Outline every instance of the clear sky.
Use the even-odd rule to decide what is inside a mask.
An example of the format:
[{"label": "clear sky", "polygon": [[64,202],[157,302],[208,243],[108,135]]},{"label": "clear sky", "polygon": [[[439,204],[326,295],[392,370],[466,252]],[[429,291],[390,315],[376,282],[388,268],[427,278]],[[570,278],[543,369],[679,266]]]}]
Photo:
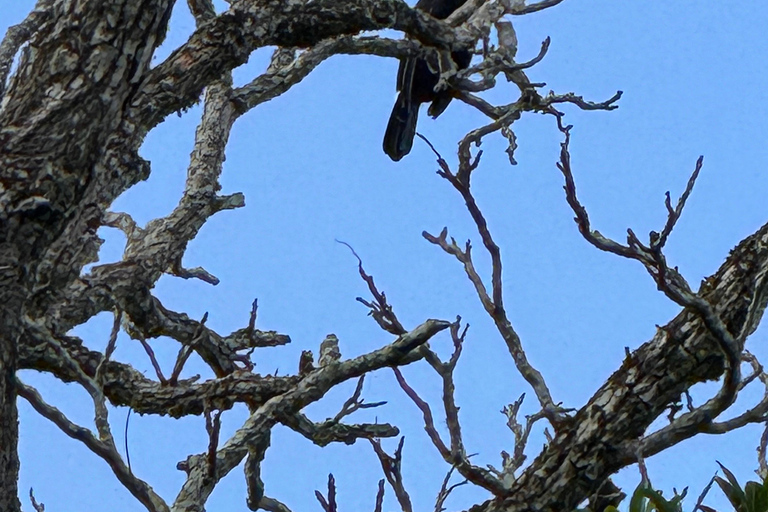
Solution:
[{"label": "clear sky", "polygon": [[[333,239],[352,244],[408,329],[429,318],[453,319],[459,313],[471,326],[457,373],[457,394],[467,449],[479,464],[501,466],[499,452],[513,447],[501,408],[527,392],[523,413],[536,412],[532,391],[525,385],[457,262],[421,238],[422,229],[437,234],[445,225],[458,240],[473,239],[479,269],[488,276],[487,258],[458,194],[436,174],[435,156],[418,139],[411,154],[394,164],[381,151],[381,140],[395,96],[395,59],[339,56],[328,61],[284,95],[249,112],[234,126],[222,180],[224,193],[244,192],[247,207],[214,216],[186,251],[185,267],[202,266],[222,280],[218,286],[164,276],[155,290],[166,306],[198,318],[209,311],[208,325],[225,334],[247,324],[251,300],[259,298],[258,327],[291,335],[291,345],[254,353],[258,373],[295,373],[301,349],[317,350],[326,333],[338,335],[345,358],[361,354],[391,342],[354,299],[368,294],[349,251]],[[545,36],[553,38],[549,54],[528,75],[559,93],[574,92],[598,102],[624,90],[618,111],[589,113],[565,107],[572,130],[572,163],[580,195],[598,231],[621,240],[628,226],[643,235],[664,225],[664,191],[680,195],[699,155],[705,156],[701,178],[668,245],[668,258],[694,285],[715,271],[736,244],[767,221],[768,155],[762,124],[768,112],[765,94],[768,5],[760,2],[567,0],[551,10],[513,19],[520,40],[518,59],[533,58]],[[546,377],[555,400],[578,409],[622,362],[625,346],[635,349],[680,310],[660,294],[639,264],[598,252],[580,237],[562,192],[562,177],[555,166],[561,138],[552,118],[529,114],[514,125],[518,137],[517,166],[509,166],[500,135],[485,139],[483,161],[474,178],[475,195],[503,252],[506,308],[532,362]],[[20,400],[21,494],[30,489],[53,511],[137,511],[143,508],[120,485],[105,463],[41,418]],[[328,472],[335,474],[341,511],[372,510],[381,469],[368,443],[319,449],[285,428],[276,429],[262,470],[267,492],[297,511],[321,510],[312,493],[324,489]],[[647,461],[653,484],[667,491],[691,486],[686,511],[722,461],[743,482],[754,477],[760,428],[755,425],[724,436],[699,436]],[[170,212],[180,197],[200,107],[193,107],[181,117],[171,116],[148,136],[141,154],[152,162],[152,176],[118,199],[113,210],[130,212],[140,224]],[[397,424],[405,432],[404,477],[416,510],[430,510],[446,468],[424,434],[418,409],[404,397],[388,370],[368,377],[363,393],[367,401],[388,400],[387,406],[353,415],[353,422],[380,420]],[[171,502],[185,477],[174,465],[189,454],[205,451],[207,440],[202,418],[176,420],[132,415],[128,434],[133,470]],[[453,165],[457,140],[485,120],[468,106],[454,102],[436,122],[422,112],[419,128]],[[83,390],[25,371],[21,377],[78,422],[92,427],[91,403]],[[210,511],[247,511],[242,471],[234,471],[218,487],[206,507]],[[195,29],[185,2],[178,2],[158,63]],[[438,377],[423,363],[405,369],[407,379],[440,412]],[[104,313],[76,331],[90,347],[104,349],[112,320]],[[306,411],[316,421],[334,415],[355,386],[352,381]],[[114,357],[152,373],[143,350],[122,334]],[[0,31],[22,19],[35,2],[0,0]],[[234,74],[241,85],[265,69],[271,50],[262,49]],[[119,259],[125,238],[113,230],[104,230],[103,263]],[[487,497],[466,485],[455,491],[448,510],[462,509]],[[163,366],[170,368],[178,347],[167,339],[152,342]],[[223,434],[233,432],[247,415],[244,407],[224,414]],[[747,347],[768,363],[764,328],[749,340]],[[634,466],[614,479],[629,492],[640,479]],[[486,97],[499,103],[514,101],[513,89],[502,84]],[[121,444],[126,409],[111,410],[112,427]],[[739,400],[735,414],[760,398],[760,389]],[[728,511],[719,491],[711,491],[707,504]],[[534,458],[544,439],[537,431],[527,453]],[[699,403],[718,388],[712,383],[695,395]],[[445,355],[451,342],[444,335],[434,345]],[[187,375],[205,370],[197,359],[188,365]],[[388,488],[385,511],[398,507]],[[383,443],[391,453],[396,441]]]}]

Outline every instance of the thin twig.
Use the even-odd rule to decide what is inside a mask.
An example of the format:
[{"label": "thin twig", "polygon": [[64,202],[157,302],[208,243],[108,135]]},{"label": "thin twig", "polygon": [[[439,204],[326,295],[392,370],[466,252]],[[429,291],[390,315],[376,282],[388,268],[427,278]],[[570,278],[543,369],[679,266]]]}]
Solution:
[{"label": "thin twig", "polygon": [[401,437],[398,446],[393,457],[388,455],[382,448],[378,440],[369,440],[376,454],[379,459],[386,478],[394,492],[403,512],[413,512],[413,510],[410,498],[403,484],[401,469],[402,461],[402,451],[404,443],[404,437]]},{"label": "thin twig", "polygon": [[332,420],[334,422],[339,422],[344,417],[360,409],[375,408],[386,404],[386,401],[368,403],[364,403],[364,399],[359,399],[362,391],[365,375],[362,375],[358,381],[356,388],[353,394],[343,405],[341,409]]},{"label": "thin twig", "polygon": [[45,507],[43,503],[38,503],[35,498],[32,487],[30,487],[29,494],[30,501],[33,507],[36,512],[43,512],[45,511]]},{"label": "thin twig", "polygon": [[766,448],[768,445],[768,421],[762,433],[759,445],[757,449],[758,453],[759,471],[760,477],[764,480],[768,479],[768,463],[766,463]]},{"label": "thin twig", "polygon": [[392,308],[387,301],[385,293],[378,290],[374,282],[373,277],[367,274],[364,269],[362,264],[362,260],[350,244],[336,239],[336,242],[345,246],[350,250],[358,262],[358,270],[361,277],[367,284],[370,292],[374,298],[374,302],[370,302],[358,297],[355,299],[370,309],[370,314],[383,330],[398,336],[407,332],[400,322],[397,318]]},{"label": "thin twig", "polygon": [[504,340],[518,370],[533,389],[548,419],[557,431],[567,423],[568,418],[563,409],[556,405],[542,375],[528,360],[519,337],[508,318],[503,300],[502,263],[500,250],[492,236],[486,220],[470,190],[470,175],[479,163],[480,152],[473,162],[468,157],[460,159],[459,170],[454,174],[439,153],[435,150],[441,170],[437,173],[449,182],[461,195],[481,237],[483,244],[491,258],[491,295],[487,290],[472,261],[471,254],[471,244],[468,240],[463,251],[452,238],[448,244],[446,227],[437,237],[423,231],[423,237],[458,259],[464,266],[465,272],[472,283],[481,302],[488,315],[493,319],[497,329]]},{"label": "thin twig", "polygon": [[128,434],[129,421],[131,414],[132,410],[133,409],[129,407],[126,415],[126,419],[124,429],[124,446],[126,458],[126,462],[127,466],[129,472],[132,473],[131,466],[129,451]]},{"label": "thin twig", "polygon": [[146,482],[134,476],[123,462],[113,444],[108,440],[103,440],[93,435],[91,431],[72,422],[57,408],[46,403],[35,389],[23,383],[17,377],[16,384],[18,395],[27,400],[36,411],[53,423],[68,436],[81,442],[90,450],[105,461],[110,467],[117,478],[150,512],[170,512],[167,505]]},{"label": "thin twig", "polygon": [[147,354],[154,369],[157,377],[159,381],[163,384],[167,384],[168,382],[163,375],[162,370],[157,360],[154,352],[150,345],[146,340],[143,334],[140,330],[137,330],[136,333],[139,341]]},{"label": "thin twig", "polygon": [[385,493],[385,480],[381,478],[378,482],[378,487],[375,504],[374,512],[382,512],[383,501]]},{"label": "thin twig", "polygon": [[99,362],[94,375],[94,380],[98,385],[102,385],[103,373],[105,367],[116,347],[116,342],[122,320],[123,314],[121,310],[117,310],[114,314],[113,326],[110,335],[103,357]]},{"label": "thin twig", "polygon": [[444,504],[452,491],[456,488],[469,483],[466,479],[460,482],[450,485],[448,485],[453,472],[456,466],[452,466],[447,473],[443,481],[435,502],[434,512],[443,512],[445,509]]},{"label": "thin twig", "polygon": [[170,378],[167,383],[172,386],[176,385],[181,372],[186,361],[193,351],[196,340],[202,333],[208,318],[208,312],[205,312],[201,320],[198,325],[196,330],[189,342],[181,346]]},{"label": "thin twig", "polygon": [[328,480],[328,492],[327,501],[320,491],[315,490],[315,495],[324,511],[325,512],[338,512],[336,500],[336,491],[335,480],[332,473],[329,473]]}]

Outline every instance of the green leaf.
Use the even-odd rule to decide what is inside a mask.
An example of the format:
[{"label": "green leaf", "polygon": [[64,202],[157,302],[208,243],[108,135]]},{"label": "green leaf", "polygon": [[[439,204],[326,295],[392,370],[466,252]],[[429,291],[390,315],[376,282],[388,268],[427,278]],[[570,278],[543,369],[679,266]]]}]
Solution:
[{"label": "green leaf", "polygon": [[747,512],[768,512],[768,489],[759,483],[754,481],[749,481],[745,486],[745,499]]},{"label": "green leaf", "polygon": [[638,486],[635,490],[632,496],[630,503],[629,512],[646,512],[645,496],[644,496],[643,492],[647,484],[643,480]]},{"label": "green leaf", "polygon": [[744,492],[732,472],[718,461],[716,461],[728,479],[730,484],[728,491],[720,481],[723,480],[716,477],[721,488],[733,505],[737,512],[744,512],[742,507],[746,507],[745,500],[746,498]]},{"label": "green leaf", "polygon": [[677,495],[671,500],[665,499],[660,492],[646,486],[642,491],[644,496],[648,498],[655,509],[660,512],[681,512],[682,510],[680,503],[688,490],[684,491],[682,495]]},{"label": "green leaf", "polygon": [[718,464],[725,474],[731,484],[735,487],[739,489],[741,489],[741,488],[737,480],[731,471],[729,470],[723,465],[718,461],[717,462]]}]

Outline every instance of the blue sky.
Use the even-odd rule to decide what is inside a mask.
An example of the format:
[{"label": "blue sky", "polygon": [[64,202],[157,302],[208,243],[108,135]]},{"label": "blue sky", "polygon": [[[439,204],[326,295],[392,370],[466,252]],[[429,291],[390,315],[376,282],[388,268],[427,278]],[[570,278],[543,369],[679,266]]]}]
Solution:
[{"label": "blue sky", "polygon": [[[445,225],[457,240],[473,239],[478,268],[488,276],[489,263],[458,194],[436,174],[435,156],[418,139],[411,154],[394,164],[381,152],[381,140],[395,96],[395,59],[339,56],[328,61],[286,94],[249,112],[234,126],[222,180],[223,193],[244,192],[247,207],[216,215],[190,245],[183,263],[188,267],[202,266],[222,280],[218,286],[163,276],[155,290],[166,306],[198,318],[209,311],[208,325],[224,334],[246,325],[251,301],[259,297],[259,327],[291,335],[291,345],[254,353],[259,373],[294,373],[302,349],[316,350],[327,332],[338,335],[345,358],[361,354],[391,342],[354,299],[368,294],[351,253],[334,239],[352,244],[408,329],[429,318],[453,319],[458,313],[471,325],[456,377],[466,447],[477,463],[500,466],[499,451],[513,447],[501,408],[527,392],[523,413],[535,413],[533,400],[458,263],[421,238],[423,229],[437,234]],[[735,244],[765,223],[768,157],[762,123],[767,114],[768,42],[763,34],[768,6],[759,3],[678,1],[665,3],[566,0],[553,9],[513,20],[520,41],[518,59],[533,58],[545,36],[553,38],[549,54],[528,75],[559,93],[574,92],[596,102],[624,90],[618,111],[588,113],[565,107],[572,128],[572,162],[580,197],[598,230],[620,240],[630,226],[640,235],[661,228],[665,219],[664,192],[680,195],[699,155],[704,155],[704,169],[688,206],[668,245],[667,258],[694,284],[715,271]],[[473,180],[475,195],[503,252],[506,308],[532,363],[544,374],[556,401],[579,408],[621,363],[625,346],[635,349],[680,310],[660,294],[639,264],[596,251],[580,237],[564,198],[557,160],[561,138],[552,119],[530,114],[514,125],[518,139],[517,166],[509,166],[501,136],[485,139],[483,161]],[[21,494],[31,487],[50,510],[142,511],[102,462],[20,402]],[[328,472],[336,476],[341,510],[372,510],[380,468],[368,443],[319,449],[286,429],[277,427],[262,471],[267,493],[297,511],[320,510],[312,491],[324,488]],[[113,210],[129,212],[141,224],[171,211],[181,194],[200,107],[193,107],[181,117],[171,116],[148,136],[141,154],[152,162],[152,176],[119,198]],[[720,436],[699,436],[647,461],[652,482],[663,489],[690,487],[688,510],[721,461],[743,481],[754,478],[759,426]],[[367,401],[388,400],[387,406],[354,415],[354,422],[379,420],[398,424],[405,434],[404,477],[417,511],[431,509],[446,468],[424,434],[419,412],[399,389],[388,371],[368,377],[363,393]],[[133,470],[171,502],[184,479],[175,464],[208,445],[202,418],[175,420],[133,415],[128,434]],[[457,141],[485,119],[456,101],[434,122],[423,112],[418,126],[453,166]],[[91,425],[90,399],[78,388],[26,371],[21,377],[82,425]],[[246,511],[242,473],[234,470],[208,501],[208,511]],[[439,378],[423,363],[403,371],[411,384],[439,410]],[[159,62],[195,28],[184,2],[179,2]],[[104,348],[113,320],[104,314],[76,330],[92,348]],[[349,383],[306,410],[317,421],[333,416],[355,386]],[[123,334],[114,357],[151,372],[145,353]],[[23,18],[34,3],[1,0],[0,31]],[[271,51],[264,48],[234,73],[241,85],[264,69]],[[113,230],[103,230],[102,263],[120,259],[124,238]],[[448,510],[462,509],[486,497],[467,485],[456,490]],[[152,343],[163,365],[170,369],[178,345],[160,338]],[[232,433],[247,415],[244,407],[224,414],[223,433]],[[748,341],[748,348],[768,362],[764,328]],[[502,84],[485,97],[498,103],[514,101],[514,89]],[[633,466],[614,479],[629,492],[640,478]],[[126,409],[111,410],[114,433],[121,440]],[[530,440],[528,455],[533,459],[544,439],[539,431]],[[760,389],[738,401],[737,412],[759,399]],[[713,491],[706,503],[727,511],[719,491]],[[699,401],[717,390],[713,383],[698,390]],[[445,355],[451,342],[444,336],[434,344]],[[201,362],[192,360],[186,373],[205,372]],[[397,507],[388,488],[385,511]],[[384,442],[391,453],[397,443]]]}]

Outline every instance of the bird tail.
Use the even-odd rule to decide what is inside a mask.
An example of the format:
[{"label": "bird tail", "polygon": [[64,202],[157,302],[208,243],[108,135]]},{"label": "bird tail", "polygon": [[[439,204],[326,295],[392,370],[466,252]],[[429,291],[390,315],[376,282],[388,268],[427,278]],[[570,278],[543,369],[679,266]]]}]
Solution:
[{"label": "bird tail", "polygon": [[404,92],[400,92],[389,119],[383,142],[383,151],[394,161],[398,161],[410,152],[415,135],[419,108],[419,104],[410,100]]}]

